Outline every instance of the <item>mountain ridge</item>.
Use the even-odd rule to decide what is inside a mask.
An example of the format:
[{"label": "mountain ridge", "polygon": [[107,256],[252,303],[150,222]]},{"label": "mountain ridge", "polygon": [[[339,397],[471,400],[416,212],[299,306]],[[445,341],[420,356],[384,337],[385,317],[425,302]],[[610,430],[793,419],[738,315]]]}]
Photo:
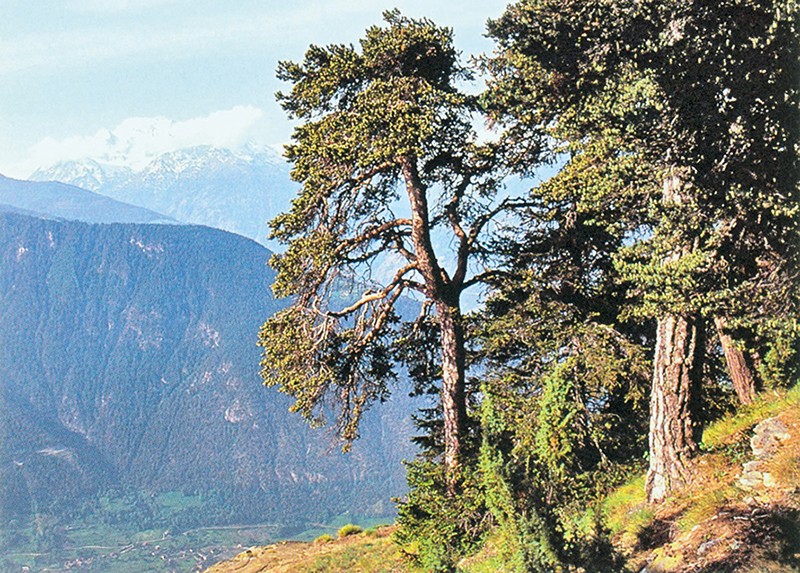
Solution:
[{"label": "mountain ridge", "polygon": [[137,170],[123,165],[114,165],[91,159],[63,162],[38,169],[29,177],[34,181],[47,181],[54,180],[83,187],[114,199],[163,213],[180,221],[220,228],[249,237],[267,246],[276,247],[268,238],[268,221],[281,212],[287,209],[294,194],[295,184],[291,181],[288,164],[271,148],[250,145],[236,150],[205,145],[165,152]]},{"label": "mountain ridge", "polygon": [[410,433],[409,407],[402,394],[370,414],[361,441],[348,456],[331,452],[332,443],[288,411],[290,399],[262,387],[258,374],[259,354],[255,336],[265,316],[281,307],[269,291],[268,250],[250,239],[208,227],[128,224],[94,224],[40,219],[12,213],[0,213],[0,421],[0,475],[3,485],[0,513],[5,520],[25,520],[33,513],[70,513],[109,488],[142,490],[155,494],[177,491],[215,496],[228,513],[216,516],[216,523],[321,520],[349,509],[378,514],[390,512],[389,497],[405,490],[401,459],[412,455],[403,438]]},{"label": "mountain ridge", "polygon": [[14,179],[0,175],[0,211],[12,211],[43,218],[83,221],[89,223],[146,223],[179,224],[177,220],[152,210],[122,202],[77,186],[56,181],[40,182]]}]

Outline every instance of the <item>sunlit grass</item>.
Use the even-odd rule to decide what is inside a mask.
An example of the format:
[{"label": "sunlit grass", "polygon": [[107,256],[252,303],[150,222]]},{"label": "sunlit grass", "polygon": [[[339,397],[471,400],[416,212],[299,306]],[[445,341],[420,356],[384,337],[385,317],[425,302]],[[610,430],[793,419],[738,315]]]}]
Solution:
[{"label": "sunlit grass", "polygon": [[759,422],[793,406],[800,407],[800,383],[788,390],[779,389],[763,392],[753,404],[739,407],[736,415],[725,417],[708,425],[703,434],[703,446],[710,449],[732,444],[745,437],[748,431]]},{"label": "sunlit grass", "polygon": [[647,505],[645,493],[645,475],[639,475],[616,489],[606,497],[601,506],[605,525],[613,536],[619,536],[620,542],[625,548],[632,549],[636,544],[640,533],[652,522],[654,515],[652,508]]}]

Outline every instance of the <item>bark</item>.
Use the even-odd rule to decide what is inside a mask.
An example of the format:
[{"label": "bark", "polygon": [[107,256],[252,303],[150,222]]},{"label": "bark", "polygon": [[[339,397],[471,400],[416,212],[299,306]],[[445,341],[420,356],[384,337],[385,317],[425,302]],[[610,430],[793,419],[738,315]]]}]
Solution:
[{"label": "bark", "polygon": [[650,410],[649,448],[650,456],[646,488],[648,502],[661,502],[670,492],[687,484],[691,476],[691,458],[697,449],[693,411],[696,407],[699,376],[701,369],[699,350],[702,346],[698,342],[698,326],[692,321],[682,316],[668,315],[658,320]]},{"label": "bark", "polygon": [[[668,313],[658,318],[650,407],[649,448],[649,466],[646,484],[647,500],[652,503],[660,502],[671,492],[688,483],[691,476],[691,458],[696,450],[694,411],[699,400],[699,386],[701,370],[702,345],[698,343],[699,330],[697,324],[689,317]],[[666,205],[680,205],[686,201],[690,186],[688,173],[674,167],[668,171],[664,180],[662,192],[662,202]],[[678,243],[664,260],[664,264],[676,261],[690,253],[692,248],[690,243]]]},{"label": "bark", "polygon": [[444,426],[444,465],[448,491],[451,495],[457,493],[459,468],[461,463],[462,441],[466,426],[465,355],[463,325],[459,301],[462,284],[454,284],[439,264],[432,247],[426,191],[419,177],[415,162],[410,158],[404,158],[401,163],[412,214],[411,240],[414,246],[415,263],[424,280],[427,298],[435,304],[440,326],[440,337],[442,364],[442,377],[441,398]]},{"label": "bark", "polygon": [[442,377],[441,398],[443,410],[444,434],[444,464],[446,472],[448,490],[452,493],[456,493],[457,489],[458,470],[461,462],[462,442],[466,419],[464,334],[461,312],[457,306],[450,306],[445,303],[438,303],[437,311],[441,333],[442,365]]},{"label": "bark", "polygon": [[750,404],[756,399],[757,385],[755,374],[747,355],[737,346],[727,331],[727,319],[717,315],[714,319],[717,332],[725,357],[734,390],[741,404]]}]

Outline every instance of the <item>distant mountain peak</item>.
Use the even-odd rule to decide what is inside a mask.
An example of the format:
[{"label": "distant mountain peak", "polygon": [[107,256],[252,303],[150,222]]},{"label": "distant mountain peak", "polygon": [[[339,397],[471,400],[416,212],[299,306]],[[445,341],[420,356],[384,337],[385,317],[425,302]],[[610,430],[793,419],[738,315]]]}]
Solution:
[{"label": "distant mountain peak", "polygon": [[87,158],[82,160],[72,160],[62,161],[45,168],[38,169],[28,178],[35,181],[56,181],[66,183],[92,191],[96,191],[114,180],[129,176],[132,171],[126,167],[103,164],[93,159]]},{"label": "distant mountain peak", "polygon": [[162,213],[184,222],[211,226],[247,236],[273,248],[278,246],[268,241],[268,221],[287,209],[297,187],[290,179],[288,164],[274,148],[251,142],[235,148],[201,145],[169,151],[152,158],[148,163],[136,169],[109,163],[97,158],[62,162],[36,170],[30,178],[37,181],[57,181],[84,188],[118,200]]}]

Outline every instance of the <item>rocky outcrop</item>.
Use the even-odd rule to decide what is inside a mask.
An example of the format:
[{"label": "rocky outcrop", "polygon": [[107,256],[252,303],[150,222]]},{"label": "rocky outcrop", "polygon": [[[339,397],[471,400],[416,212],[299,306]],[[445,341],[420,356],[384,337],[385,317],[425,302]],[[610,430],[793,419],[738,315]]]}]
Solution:
[{"label": "rocky outcrop", "polygon": [[755,459],[744,463],[742,474],[739,480],[739,485],[746,489],[754,489],[764,487],[770,488],[776,486],[776,481],[767,469],[767,462],[776,454],[782,443],[787,441],[791,436],[787,426],[779,418],[769,418],[764,420],[755,427],[750,442],[751,449]]}]

